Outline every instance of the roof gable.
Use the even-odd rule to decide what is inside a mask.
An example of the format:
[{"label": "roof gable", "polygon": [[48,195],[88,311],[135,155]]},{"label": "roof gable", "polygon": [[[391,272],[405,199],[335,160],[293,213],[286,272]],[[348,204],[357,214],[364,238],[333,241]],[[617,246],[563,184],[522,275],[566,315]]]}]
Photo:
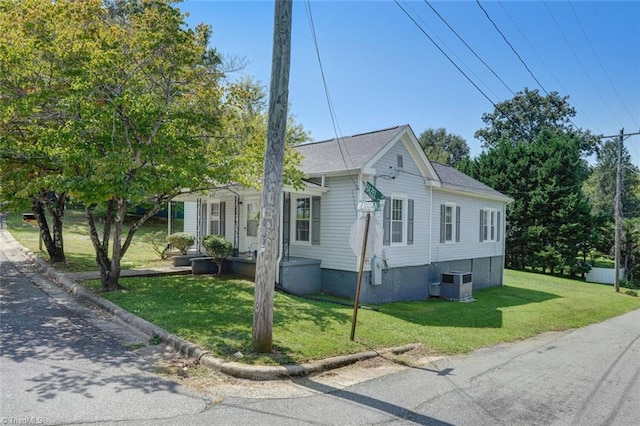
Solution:
[{"label": "roof gable", "polygon": [[349,171],[359,171],[372,166],[395,144],[399,142],[403,142],[426,178],[436,178],[435,172],[421,149],[409,125],[403,125],[381,130],[323,141],[306,143],[296,146],[295,149],[302,154],[303,158],[301,168],[304,173],[310,176],[345,173]]},{"label": "roof gable", "polygon": [[296,146],[295,149],[303,155],[301,167],[303,172],[309,175],[329,174],[362,169],[379,152],[388,144],[403,130],[403,126],[396,127],[334,139],[317,142],[310,142]]}]

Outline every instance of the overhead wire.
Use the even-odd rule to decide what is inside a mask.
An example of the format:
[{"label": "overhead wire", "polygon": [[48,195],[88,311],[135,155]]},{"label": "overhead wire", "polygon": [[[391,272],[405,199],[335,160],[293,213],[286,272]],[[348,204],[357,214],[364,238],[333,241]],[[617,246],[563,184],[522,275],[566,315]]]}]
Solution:
[{"label": "overhead wire", "polygon": [[[546,70],[552,77],[565,94],[569,92],[563,85],[552,70],[547,64],[538,51],[528,38],[515,20],[508,11],[503,4],[502,0],[497,0],[496,2],[502,9],[505,14],[509,19],[525,41],[531,49],[535,54]],[[574,100],[574,104],[576,108],[580,113],[595,129],[599,134],[604,134],[584,111]]]},{"label": "overhead wire", "polygon": [[[438,34],[431,30],[433,34],[434,38],[438,39],[441,45],[449,49],[451,53],[466,69],[469,73],[473,75],[477,81],[484,86],[486,90],[490,91],[493,96],[498,97],[498,95],[492,90],[490,86],[485,83],[474,71],[471,67],[467,66],[464,62],[447,44],[443,39],[438,36]],[[411,10],[416,15],[418,20],[428,29],[430,29],[429,26],[422,17],[407,5],[407,8]]]},{"label": "overhead wire", "polygon": [[[477,4],[491,23],[496,30],[501,36],[505,42],[511,49],[538,85],[544,92],[548,97],[550,94],[541,83],[521,56],[510,41],[509,41],[505,35],[500,29],[484,7],[481,4],[479,0],[475,0]],[[573,121],[569,116],[567,119],[575,129],[577,132],[580,129]]]},{"label": "overhead wire", "polygon": [[640,126],[629,110],[612,81],[593,45],[578,15],[575,9],[571,0],[568,1],[574,16],[579,25],[582,32],[590,48],[608,81],[613,89],[621,104],[625,110],[629,115],[636,127],[640,128]]},{"label": "overhead wire", "polygon": [[500,105],[493,101],[452,59],[442,48],[426,31],[406,9],[400,4],[398,0],[393,0],[396,4],[414,24],[445,57],[471,84],[475,88],[480,92],[484,98],[488,100],[491,105],[516,127],[523,131],[522,126],[506,111],[501,108]]},{"label": "overhead wire", "polygon": [[478,54],[464,39],[448,22],[433,6],[428,0],[423,0],[429,7],[445,24],[458,38],[474,55],[481,63],[487,67],[490,71],[504,86],[511,94],[515,96],[515,93],[493,69],[490,65],[485,62]]},{"label": "overhead wire", "polygon": [[477,4],[484,13],[488,20],[489,20],[496,30],[502,37],[505,42],[511,49],[538,85],[545,93],[545,94],[549,95],[549,93],[542,84],[533,73],[521,56],[499,28],[495,22],[491,17],[486,10],[481,4],[479,0],[475,0]]},{"label": "overhead wire", "polygon": [[591,77],[588,71],[584,66],[582,62],[579,57],[571,46],[564,32],[551,11],[546,1],[544,0],[542,2],[553,21],[556,27],[560,33],[565,43],[589,80],[594,88],[596,92],[615,120],[619,123],[621,127],[625,127],[624,126],[615,114],[609,105],[606,101],[598,88]]},{"label": "overhead wire", "polygon": [[354,163],[345,144],[344,148],[351,162],[351,166],[347,164],[347,160],[345,156],[341,142],[343,138],[339,136],[339,128],[335,111],[330,95],[319,49],[319,45],[316,34],[310,2],[310,0],[306,0],[305,4],[315,50],[320,70],[323,87],[332,123],[337,145],[342,159],[348,174],[354,186],[359,187],[359,186],[353,177],[350,170],[352,168]]}]

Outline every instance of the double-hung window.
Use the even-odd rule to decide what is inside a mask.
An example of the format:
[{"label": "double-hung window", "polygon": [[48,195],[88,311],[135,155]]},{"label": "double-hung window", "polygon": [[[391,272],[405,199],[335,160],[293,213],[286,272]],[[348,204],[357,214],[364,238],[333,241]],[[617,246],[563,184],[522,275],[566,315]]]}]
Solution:
[{"label": "double-hung window", "polygon": [[393,198],[391,201],[391,244],[400,244],[404,243],[405,225],[406,220],[405,217],[405,200],[401,198]]},{"label": "double-hung window", "polygon": [[311,240],[311,210],[312,208],[311,197],[301,197],[295,199],[295,220],[294,237],[296,242],[305,242],[309,243]]},{"label": "double-hung window", "polygon": [[441,204],[440,233],[440,243],[451,243],[460,241],[460,227],[461,211],[460,207],[453,203]]},{"label": "double-hung window", "polygon": [[480,210],[480,241],[494,242],[499,240],[500,214],[496,209],[485,208]]},{"label": "double-hung window", "polygon": [[220,203],[210,203],[210,218],[209,235],[221,235],[220,230]]},{"label": "double-hung window", "polygon": [[383,214],[383,245],[412,245],[414,242],[414,200],[401,196],[395,195],[385,199]]}]

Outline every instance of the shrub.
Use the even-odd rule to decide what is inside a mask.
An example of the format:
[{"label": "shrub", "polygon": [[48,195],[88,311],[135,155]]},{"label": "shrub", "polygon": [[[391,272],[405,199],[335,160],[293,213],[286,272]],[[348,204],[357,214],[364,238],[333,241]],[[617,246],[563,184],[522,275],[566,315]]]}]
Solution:
[{"label": "shrub", "polygon": [[167,247],[166,232],[162,231],[156,231],[154,232],[149,232],[142,235],[140,239],[143,243],[149,247],[163,260],[167,258]]},{"label": "shrub", "polygon": [[203,240],[202,244],[208,255],[212,257],[217,267],[217,275],[221,274],[223,261],[232,254],[233,250],[232,243],[223,236],[215,235],[207,235]]},{"label": "shrub", "polygon": [[195,244],[195,237],[191,234],[184,232],[178,232],[172,234],[167,237],[167,241],[172,245],[172,247],[180,251],[184,255],[186,255],[189,248]]}]

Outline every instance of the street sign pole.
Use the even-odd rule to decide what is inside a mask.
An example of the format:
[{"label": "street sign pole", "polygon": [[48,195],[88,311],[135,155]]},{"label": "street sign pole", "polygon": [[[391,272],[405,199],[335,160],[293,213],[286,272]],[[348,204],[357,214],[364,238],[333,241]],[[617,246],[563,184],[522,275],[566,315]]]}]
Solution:
[{"label": "street sign pole", "polygon": [[367,244],[369,228],[371,214],[368,212],[366,216],[364,235],[363,239],[357,283],[355,296],[354,301],[354,307],[350,339],[352,341],[354,340],[357,318],[359,303],[359,299],[361,288],[362,278],[365,260]]}]

